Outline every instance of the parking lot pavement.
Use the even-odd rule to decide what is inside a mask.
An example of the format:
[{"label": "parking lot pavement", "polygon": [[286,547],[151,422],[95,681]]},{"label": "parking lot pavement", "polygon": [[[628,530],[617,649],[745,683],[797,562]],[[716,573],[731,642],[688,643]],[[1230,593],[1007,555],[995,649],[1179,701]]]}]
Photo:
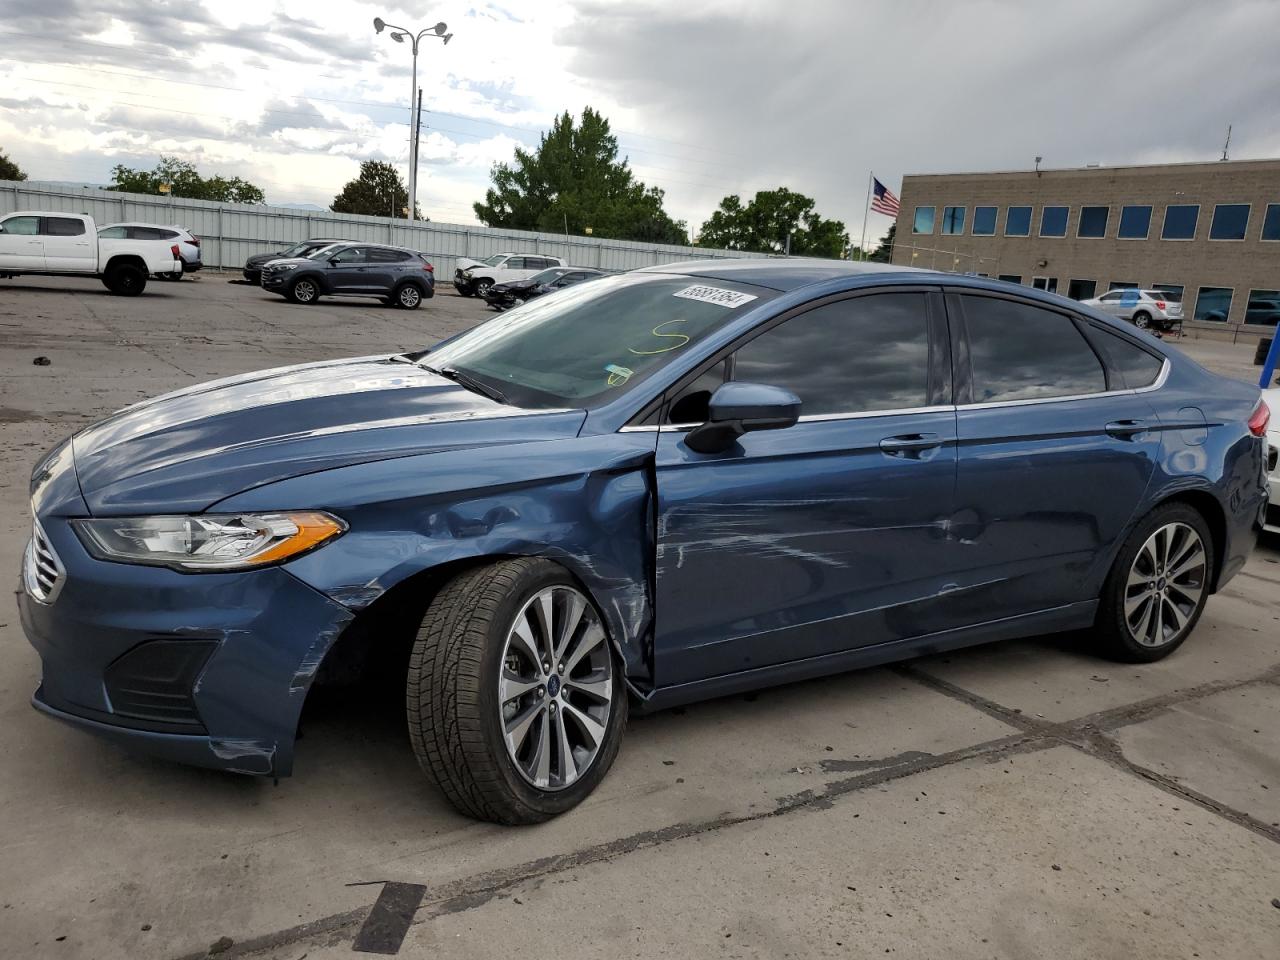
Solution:
[{"label": "parking lot pavement", "polygon": [[[307,709],[293,778],[275,784],[134,758],[39,716],[27,705],[39,668],[10,605],[0,622],[0,954],[35,958],[350,957],[355,940],[415,957],[617,956],[1224,957],[1275,957],[1280,930],[1280,638],[1280,544],[1268,542],[1208,608],[1195,636],[1166,662],[1130,667],[1093,659],[1074,635],[999,644],[697,705],[633,721],[613,772],[579,810],[541,827],[510,830],[457,816],[416,768],[396,696],[337,699]],[[188,383],[273,365],[423,346],[489,316],[483,305],[447,291],[412,313],[361,300],[302,308],[211,273],[180,284],[155,284],[139,299],[112,298],[91,281],[29,280],[0,284],[0,569],[15,571],[28,530],[27,475],[38,454],[69,432],[125,403]],[[394,912],[370,909],[405,896],[413,922],[397,931]]]}]

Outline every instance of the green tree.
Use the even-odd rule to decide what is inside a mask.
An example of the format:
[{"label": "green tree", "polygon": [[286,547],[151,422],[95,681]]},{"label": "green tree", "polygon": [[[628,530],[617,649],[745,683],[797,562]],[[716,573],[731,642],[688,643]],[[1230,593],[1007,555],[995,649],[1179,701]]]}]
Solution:
[{"label": "green tree", "polygon": [[834,258],[844,257],[851,243],[842,222],[824,219],[816,213],[814,200],[784,187],[775,190],[758,192],[745,206],[738,195],[727,196],[700,229],[697,242],[699,246],[783,254],[789,247],[790,254]]},{"label": "green tree", "polygon": [[27,179],[27,174],[20,169],[17,164],[10,159],[1,149],[0,152],[0,180],[22,181]]},{"label": "green tree", "polygon": [[264,193],[260,188],[238,177],[202,177],[191,163],[172,156],[162,155],[154,170],[136,170],[119,164],[112,169],[113,183],[107,189],[125,192],[161,194],[161,184],[169,184],[171,196],[213,201],[256,204],[264,202]]},{"label": "green tree", "polygon": [[887,233],[875,250],[870,253],[868,259],[874,262],[887,263],[891,262],[891,258],[896,236],[896,221],[890,227]]},{"label": "green tree", "polygon": [[[408,191],[400,174],[392,164],[373,160],[361,163],[359,175],[347,183],[339,194],[335,196],[330,209],[335,212],[388,217],[404,217],[408,204]],[[418,219],[423,219],[419,209],[415,206],[415,214]]]},{"label": "green tree", "polygon": [[473,204],[477,218],[488,226],[559,233],[585,234],[588,226],[595,237],[684,245],[689,241],[685,222],[673,220],[664,210],[664,191],[636,180],[625,158],[619,160],[617,138],[611,134],[608,120],[588,106],[577,125],[568,111],[556,118],[549,132],[542,134],[538,147],[531,151],[516,147],[514,163],[496,163],[491,171],[492,184],[483,203]]}]

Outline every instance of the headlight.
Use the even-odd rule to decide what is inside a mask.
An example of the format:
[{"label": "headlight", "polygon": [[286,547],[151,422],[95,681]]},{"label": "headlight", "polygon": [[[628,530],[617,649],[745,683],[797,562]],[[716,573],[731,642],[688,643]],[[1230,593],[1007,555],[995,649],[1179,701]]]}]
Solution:
[{"label": "headlight", "polygon": [[280,562],[310,551],[346,531],[346,525],[339,519],[323,512],[300,512],[241,515],[209,515],[138,517],[73,520],[71,524],[88,551],[98,559],[129,563],[168,566],[179,570],[205,572],[248,569]]}]

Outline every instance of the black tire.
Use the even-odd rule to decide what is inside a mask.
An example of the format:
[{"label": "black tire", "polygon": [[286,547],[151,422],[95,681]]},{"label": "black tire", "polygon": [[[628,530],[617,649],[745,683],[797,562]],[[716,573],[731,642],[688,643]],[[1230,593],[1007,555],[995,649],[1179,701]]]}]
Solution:
[{"label": "black tire", "polygon": [[292,302],[305,305],[314,304],[320,297],[320,287],[316,280],[309,277],[303,277],[295,280],[289,285],[287,293],[288,297]]},{"label": "black tire", "polygon": [[103,282],[112,293],[121,296],[136,296],[144,292],[147,282],[147,272],[141,267],[127,263],[109,267],[103,278]]},{"label": "black tire", "polygon": [[[1214,575],[1215,554],[1213,538],[1208,525],[1199,511],[1184,503],[1172,503],[1155,508],[1135,526],[1117,555],[1101,594],[1094,635],[1100,653],[1117,661],[1137,663],[1153,662],[1167,656],[1179,647],[1193,631],[1207,601]],[[1186,621],[1173,633],[1150,644],[1140,643],[1135,637],[1126,618],[1126,601],[1141,601],[1147,594],[1141,589],[1130,586],[1131,573],[1136,575],[1135,561],[1156,532],[1178,525],[1192,529],[1199,537],[1203,551],[1203,566],[1197,571],[1194,567],[1189,574],[1199,585],[1199,594],[1192,610],[1183,612]],[[1165,577],[1163,567],[1157,582],[1163,590],[1166,583],[1171,595],[1185,596],[1174,583],[1175,577]],[[1151,635],[1163,634],[1164,620],[1159,618]],[[1144,608],[1140,605],[1130,613],[1140,619]],[[1165,609],[1156,606],[1163,619]],[[1155,594],[1151,594],[1148,603],[1155,602]],[[1176,546],[1168,552],[1178,553]]]},{"label": "black tire", "polygon": [[411,654],[405,695],[411,743],[420,765],[459,811],[477,819],[513,825],[540,823],[573,808],[593,791],[606,774],[616,756],[628,711],[627,696],[620,669],[606,636],[604,645],[613,665],[611,707],[602,741],[590,767],[568,786],[554,790],[539,789],[523,778],[508,752],[503,735],[498,689],[507,632],[530,598],[551,586],[565,586],[582,592],[564,568],[546,559],[522,558],[495,563],[460,574],[442,588],[424,615]]},{"label": "black tire", "polygon": [[1133,314],[1132,319],[1134,325],[1141,329],[1148,329],[1151,325],[1152,318],[1150,313],[1143,311],[1138,311]]},{"label": "black tire", "polygon": [[455,283],[455,292],[459,295],[465,297],[471,297],[475,296],[475,291],[469,284]]},{"label": "black tire", "polygon": [[486,298],[493,284],[492,280],[488,278],[483,278],[475,280],[473,285],[474,295],[482,299]]},{"label": "black tire", "polygon": [[423,297],[421,289],[414,283],[406,282],[394,289],[392,301],[398,308],[410,310],[417,309],[421,304]]},{"label": "black tire", "polygon": [[157,274],[158,278],[164,281],[174,281],[174,282],[183,280],[184,274],[180,272],[172,272],[168,273]]}]

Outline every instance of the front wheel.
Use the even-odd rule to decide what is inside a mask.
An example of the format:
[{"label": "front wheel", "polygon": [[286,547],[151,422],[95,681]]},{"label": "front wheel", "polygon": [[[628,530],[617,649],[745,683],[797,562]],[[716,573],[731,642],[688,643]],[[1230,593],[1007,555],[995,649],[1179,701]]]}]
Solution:
[{"label": "front wheel", "polygon": [[474,292],[476,296],[483,299],[487,297],[493,284],[492,279],[482,278],[474,282]]},{"label": "front wheel", "polygon": [[288,296],[293,302],[301,304],[310,304],[315,303],[319,296],[319,289],[315,280],[307,278],[302,278],[293,282],[288,289]]},{"label": "front wheel", "polygon": [[1173,652],[1193,630],[1206,604],[1212,582],[1214,559],[1211,534],[1201,513],[1186,504],[1174,503],[1157,508],[1136,525],[1119,552],[1104,588],[1095,624],[1096,639],[1105,655],[1124,662],[1154,662]]},{"label": "front wheel", "polygon": [[592,601],[562,567],[548,560],[520,557],[462,573],[444,586],[424,615],[411,655],[406,694],[410,738],[419,762],[458,810],[478,819],[510,824],[538,823],[571,809],[589,795],[604,777],[616,756],[628,711],[627,693],[602,621]]},{"label": "front wheel", "polygon": [[471,297],[475,296],[475,292],[473,288],[470,284],[458,282],[455,282],[455,292],[461,296],[466,297]]}]

